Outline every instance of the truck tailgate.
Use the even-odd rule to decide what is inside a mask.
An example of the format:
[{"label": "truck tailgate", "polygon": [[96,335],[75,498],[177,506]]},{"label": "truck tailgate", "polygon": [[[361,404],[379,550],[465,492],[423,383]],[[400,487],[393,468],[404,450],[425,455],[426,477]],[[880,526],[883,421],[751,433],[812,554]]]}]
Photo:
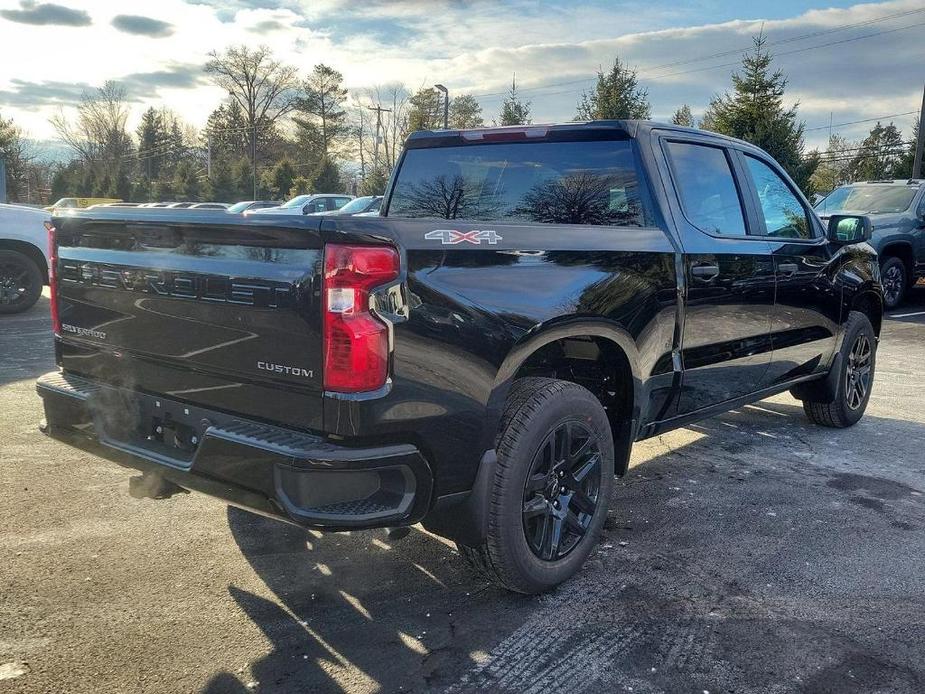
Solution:
[{"label": "truck tailgate", "polygon": [[319,319],[322,244],[318,231],[321,222],[310,218],[245,220],[243,216],[220,213],[130,210],[116,213],[107,210],[54,219],[57,239],[57,298],[61,325],[57,359],[64,370],[115,385],[207,407],[304,428],[320,428],[322,413],[322,342]]}]

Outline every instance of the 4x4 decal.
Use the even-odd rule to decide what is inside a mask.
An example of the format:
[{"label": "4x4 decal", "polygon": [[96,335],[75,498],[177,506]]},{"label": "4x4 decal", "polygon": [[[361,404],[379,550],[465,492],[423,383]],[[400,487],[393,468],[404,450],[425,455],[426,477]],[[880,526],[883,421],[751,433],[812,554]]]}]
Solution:
[{"label": "4x4 decal", "polygon": [[455,245],[464,242],[480,245],[484,241],[491,245],[496,244],[503,239],[495,230],[477,230],[463,231],[452,229],[437,229],[427,232],[424,236],[425,240],[439,240],[442,245]]}]

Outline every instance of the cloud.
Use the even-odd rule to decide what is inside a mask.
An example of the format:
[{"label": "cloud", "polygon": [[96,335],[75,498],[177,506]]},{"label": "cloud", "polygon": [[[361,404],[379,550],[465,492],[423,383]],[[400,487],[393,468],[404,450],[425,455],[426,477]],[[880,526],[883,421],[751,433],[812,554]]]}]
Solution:
[{"label": "cloud", "polygon": [[248,28],[248,31],[260,34],[283,30],[287,28],[287,26],[278,20],[273,19],[269,19],[260,22]]},{"label": "cloud", "polygon": [[[0,90],[0,105],[32,111],[48,106],[72,106],[79,103],[84,94],[93,94],[98,86],[86,82],[32,81],[13,79],[8,89]],[[201,66],[190,64],[173,64],[164,69],[147,72],[136,72],[112,79],[125,90],[127,100],[136,103],[145,101],[156,95],[160,89],[194,89],[206,83]]]},{"label": "cloud", "polygon": [[118,15],[112,19],[111,23],[115,28],[126,33],[145,36],[152,38],[161,38],[169,36],[174,33],[174,29],[173,25],[167,22],[145,16],[137,15]]},{"label": "cloud", "polygon": [[93,24],[90,16],[86,11],[74,9],[52,3],[43,3],[39,4],[26,0],[20,2],[21,9],[12,9],[0,10],[0,16],[12,22],[34,25],[53,25],[78,27]]},{"label": "cloud", "polygon": [[154,92],[162,88],[177,89],[193,89],[206,83],[202,70],[202,66],[197,64],[179,64],[175,63],[163,69],[147,72],[136,72],[116,79],[116,81],[123,85],[129,94],[148,97]]},{"label": "cloud", "polygon": [[44,106],[53,105],[72,105],[80,100],[83,93],[93,89],[92,85],[84,82],[69,82],[53,81],[31,82],[13,78],[10,89],[0,90],[0,105],[20,108],[26,110],[34,110]]}]

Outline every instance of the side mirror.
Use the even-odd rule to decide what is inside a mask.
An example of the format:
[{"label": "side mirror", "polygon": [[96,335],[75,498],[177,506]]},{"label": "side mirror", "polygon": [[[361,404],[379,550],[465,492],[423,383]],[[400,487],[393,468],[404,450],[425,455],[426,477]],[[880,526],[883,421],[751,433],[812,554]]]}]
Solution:
[{"label": "side mirror", "polygon": [[850,244],[859,243],[870,240],[872,236],[872,224],[870,218],[866,216],[844,215],[831,215],[828,221],[827,237],[829,241],[842,244]]}]

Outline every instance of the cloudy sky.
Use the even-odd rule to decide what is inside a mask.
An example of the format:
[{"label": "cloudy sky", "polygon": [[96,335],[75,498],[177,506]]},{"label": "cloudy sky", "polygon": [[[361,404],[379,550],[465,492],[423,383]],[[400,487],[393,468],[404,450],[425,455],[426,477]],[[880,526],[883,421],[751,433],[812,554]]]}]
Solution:
[{"label": "cloudy sky", "polygon": [[[134,103],[134,121],[146,106],[166,104],[198,128],[223,97],[200,71],[208,52],[232,44],[269,45],[283,59],[306,71],[321,61],[342,71],[347,87],[357,89],[399,80],[413,88],[442,82],[454,93],[476,94],[488,120],[495,116],[514,72],[537,122],[572,119],[579,94],[593,83],[594,72],[617,55],[637,67],[658,119],[667,119],[682,102],[700,114],[713,94],[728,88],[730,72],[753,35],[763,27],[779,65],[790,76],[789,101],[799,101],[809,144],[824,143],[831,114],[835,124],[887,116],[908,133],[922,98],[925,58],[925,2],[916,0],[858,4],[836,0],[782,0],[754,5],[736,0],[635,0],[628,2],[557,0],[363,0],[55,0],[0,0],[0,115],[12,117],[36,139],[55,138],[47,119],[60,108],[70,109],[84,91],[111,79],[122,82]],[[865,134],[872,122],[835,128],[852,138]]]}]

